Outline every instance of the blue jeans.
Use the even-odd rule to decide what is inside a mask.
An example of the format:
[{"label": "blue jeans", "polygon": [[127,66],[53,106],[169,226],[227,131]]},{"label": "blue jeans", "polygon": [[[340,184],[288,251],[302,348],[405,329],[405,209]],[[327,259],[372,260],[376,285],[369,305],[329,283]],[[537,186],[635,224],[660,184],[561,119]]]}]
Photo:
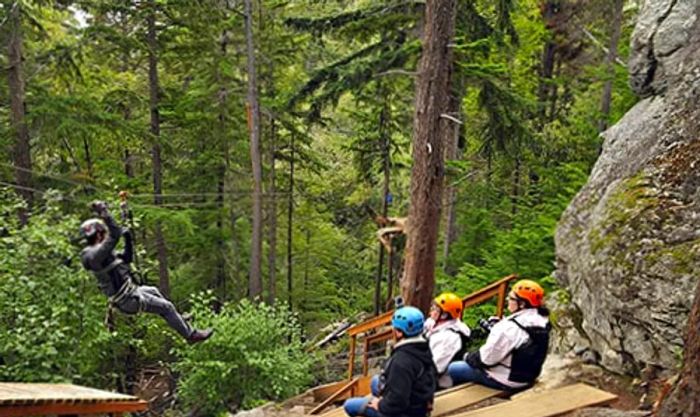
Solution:
[{"label": "blue jeans", "polygon": [[[378,417],[379,415],[378,410],[366,407],[372,397],[368,396],[366,397],[354,397],[346,400],[343,407],[347,415],[351,417],[361,416],[372,417]],[[379,376],[375,375],[371,380],[370,386],[371,388],[372,396],[379,397]]]},{"label": "blue jeans", "polygon": [[450,364],[447,371],[449,375],[452,379],[455,385],[467,382],[472,382],[492,388],[509,392],[517,391],[521,389],[512,388],[497,381],[487,375],[486,372],[480,369],[473,368],[464,361],[457,361]]}]

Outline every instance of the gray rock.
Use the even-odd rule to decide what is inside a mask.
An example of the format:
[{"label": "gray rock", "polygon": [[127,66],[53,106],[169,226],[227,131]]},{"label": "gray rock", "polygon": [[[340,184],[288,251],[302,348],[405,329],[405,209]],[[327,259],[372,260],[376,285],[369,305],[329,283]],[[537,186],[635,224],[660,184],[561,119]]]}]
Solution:
[{"label": "gray rock", "polygon": [[668,369],[676,366],[694,290],[700,270],[700,139],[698,132],[700,117],[700,27],[697,0],[646,0],[633,36],[630,64],[631,81],[639,93],[648,96],[637,104],[614,126],[604,133],[603,150],[586,184],[563,214],[556,233],[556,280],[569,291],[570,306],[559,307],[567,314],[554,314],[561,322],[558,344],[562,352],[581,344],[599,353],[602,365],[617,372],[635,374],[649,364]]},{"label": "gray rock", "polygon": [[663,92],[668,86],[669,78],[683,71],[681,58],[683,54],[675,54],[687,45],[696,19],[695,9],[697,5],[694,0],[645,0],[632,38],[632,49],[629,64],[631,86],[640,95],[647,96]]}]

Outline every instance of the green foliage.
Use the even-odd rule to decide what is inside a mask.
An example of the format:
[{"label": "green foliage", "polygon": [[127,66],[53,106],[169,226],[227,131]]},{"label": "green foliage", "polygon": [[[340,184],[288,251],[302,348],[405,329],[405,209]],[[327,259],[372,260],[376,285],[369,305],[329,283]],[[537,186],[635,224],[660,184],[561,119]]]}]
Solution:
[{"label": "green foliage", "polygon": [[[18,227],[16,210],[21,203],[7,190],[0,190],[0,222],[5,229],[5,235],[0,240],[0,312],[0,379],[6,381],[86,381],[102,384],[107,381],[101,379],[109,375],[100,375],[101,361],[106,360],[104,348],[112,338],[102,324],[105,303],[96,296],[95,285],[75,259],[76,248],[70,244],[69,237],[75,235],[79,223],[76,217],[63,214],[58,200],[47,201],[24,228]],[[61,197],[57,193],[48,196]]]},{"label": "green foliage", "polygon": [[174,351],[178,359],[174,366],[182,375],[178,389],[185,404],[210,414],[228,409],[251,408],[265,401],[284,399],[298,392],[311,381],[310,368],[313,357],[304,352],[301,340],[301,327],[297,318],[282,304],[275,307],[243,301],[239,303],[224,303],[216,314],[211,307],[214,300],[210,293],[193,296],[192,303],[197,325],[216,328],[216,334],[205,343],[192,347],[183,342],[176,345]]}]

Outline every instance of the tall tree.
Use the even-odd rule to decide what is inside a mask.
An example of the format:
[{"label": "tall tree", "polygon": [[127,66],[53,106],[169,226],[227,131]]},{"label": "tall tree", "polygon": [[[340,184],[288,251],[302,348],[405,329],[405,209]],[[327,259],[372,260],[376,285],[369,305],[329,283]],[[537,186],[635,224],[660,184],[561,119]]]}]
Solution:
[{"label": "tall tree", "polygon": [[[378,87],[379,95],[382,99],[382,107],[379,114],[378,127],[381,150],[383,178],[382,195],[382,215],[385,219],[388,215],[389,197],[390,193],[391,151],[390,134],[387,127],[388,121],[390,115],[389,100],[381,83]],[[385,254],[384,245],[380,243],[378,260],[377,273],[375,281],[374,310],[374,314],[378,315],[381,311],[382,300],[381,295],[381,284],[383,280],[383,269]],[[391,264],[387,269],[391,275]]]},{"label": "tall tree", "polygon": [[[10,7],[8,19],[9,31],[7,48],[8,54],[8,79],[10,99],[11,115],[10,119],[15,138],[13,159],[15,167],[15,178],[18,186],[17,190],[31,209],[33,197],[32,192],[28,189],[32,187],[31,170],[32,166],[29,131],[26,123],[25,82],[23,71],[23,53],[22,14],[20,1],[14,1]],[[22,210],[19,213],[21,223],[26,224],[28,217],[28,211]]]},{"label": "tall tree", "polygon": [[[160,134],[159,93],[160,87],[158,75],[158,42],[156,28],[156,0],[150,0],[148,4],[149,8],[147,18],[148,72],[150,100],[150,129],[152,144],[151,154],[152,158],[152,169],[154,200],[155,206],[162,205],[162,162],[161,157]],[[159,287],[164,295],[169,296],[170,288],[167,253],[167,248],[161,224],[158,220],[155,227],[156,250],[159,267]]]},{"label": "tall tree", "polygon": [[435,268],[437,241],[441,210],[444,173],[444,142],[448,139],[441,136],[446,130],[443,123],[454,123],[443,116],[447,111],[450,92],[451,65],[452,49],[449,45],[453,41],[456,11],[456,0],[428,0],[426,4],[423,49],[420,62],[416,94],[413,145],[413,166],[411,174],[411,203],[409,211],[407,241],[404,276],[401,284],[403,297],[407,304],[416,306],[427,312],[431,301],[435,280]]},{"label": "tall tree", "polygon": [[247,60],[248,83],[248,101],[250,115],[249,119],[250,141],[250,149],[253,178],[253,195],[251,251],[249,279],[249,296],[254,299],[262,294],[262,277],[261,268],[262,246],[262,167],[260,139],[260,116],[257,87],[255,55],[253,32],[253,15],[252,0],[245,0],[245,21]]},{"label": "tall tree", "polygon": [[605,61],[607,76],[604,86],[601,101],[601,116],[598,127],[599,132],[603,132],[607,129],[611,106],[613,81],[615,77],[615,62],[618,57],[618,45],[622,31],[623,19],[624,0],[614,0],[612,5],[613,9],[613,18],[611,22],[611,30],[610,41]]}]

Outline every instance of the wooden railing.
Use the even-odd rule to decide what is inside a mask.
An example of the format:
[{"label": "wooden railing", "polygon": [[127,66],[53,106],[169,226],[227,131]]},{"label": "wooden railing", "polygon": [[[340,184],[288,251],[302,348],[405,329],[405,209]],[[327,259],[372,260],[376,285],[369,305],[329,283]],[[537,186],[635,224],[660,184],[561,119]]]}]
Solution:
[{"label": "wooden railing", "polygon": [[[391,329],[379,330],[389,325],[393,314],[393,309],[349,328],[347,333],[350,338],[350,346],[348,372],[348,380],[352,379],[354,372],[355,352],[358,336],[375,330],[375,333],[364,337],[363,363],[362,376],[367,375],[368,369],[368,358],[369,346],[374,343],[385,341],[390,339],[392,334]],[[509,283],[518,277],[514,273],[501,279],[464,297],[463,298],[463,311],[470,307],[488,300],[497,296],[497,306],[496,315],[502,318]]]}]

